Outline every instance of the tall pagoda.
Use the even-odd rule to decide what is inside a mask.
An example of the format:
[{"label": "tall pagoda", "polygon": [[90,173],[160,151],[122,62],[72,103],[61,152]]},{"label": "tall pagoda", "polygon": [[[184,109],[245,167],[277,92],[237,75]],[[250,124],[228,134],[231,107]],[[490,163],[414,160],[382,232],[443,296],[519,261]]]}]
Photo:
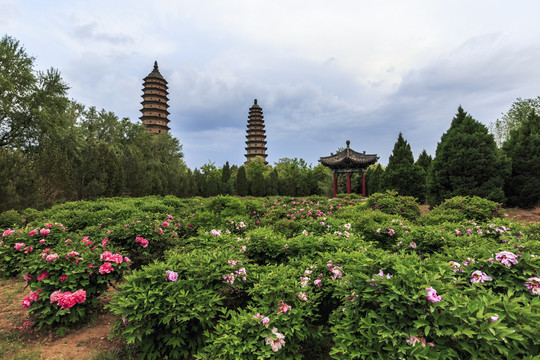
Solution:
[{"label": "tall pagoda", "polygon": [[252,159],[257,156],[263,157],[265,165],[269,163],[266,160],[267,154],[266,139],[262,108],[257,103],[257,99],[255,99],[253,106],[249,110],[246,140],[246,162],[248,162]]},{"label": "tall pagoda", "polygon": [[168,89],[167,82],[159,72],[157,61],[155,61],[153,70],[144,78],[142,100],[141,104],[144,107],[140,110],[142,114],[140,118],[142,122],[146,127],[148,133],[167,133],[170,129],[168,125],[169,121],[168,116],[170,114],[167,109],[169,107],[167,103],[168,99]]}]

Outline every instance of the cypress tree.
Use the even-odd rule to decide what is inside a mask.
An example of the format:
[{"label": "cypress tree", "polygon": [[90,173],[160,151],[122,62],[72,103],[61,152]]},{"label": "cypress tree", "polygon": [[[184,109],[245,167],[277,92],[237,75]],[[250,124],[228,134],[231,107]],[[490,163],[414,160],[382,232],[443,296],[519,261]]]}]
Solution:
[{"label": "cypress tree", "polygon": [[[384,173],[384,169],[379,163],[372,165],[367,169],[365,174],[366,188],[366,195],[368,196],[378,192],[383,192],[382,183],[382,177]],[[361,189],[358,190],[361,192]]]},{"label": "cypress tree", "polygon": [[383,187],[386,189],[394,189],[401,195],[408,195],[416,197],[421,202],[425,201],[425,183],[423,174],[423,170],[419,165],[415,164],[412,152],[410,146],[400,133],[396,142],[391,156],[390,156],[388,165],[382,177]]},{"label": "cypress tree", "polygon": [[247,196],[248,194],[248,184],[246,176],[246,174],[244,166],[240,166],[237,173],[236,189],[239,196]]},{"label": "cypress tree", "polygon": [[266,191],[265,180],[263,175],[262,172],[256,172],[253,181],[251,185],[251,193],[252,195],[257,197],[261,197],[265,196]]},{"label": "cypress tree", "polygon": [[486,127],[466,113],[460,105],[448,131],[442,135],[441,140],[437,146],[436,153],[428,172],[427,181],[428,201],[431,206],[436,206],[446,199],[456,196],[477,196],[500,202],[504,201],[503,183],[509,172],[509,164],[496,146],[493,136],[489,134]]},{"label": "cypress tree", "polygon": [[424,149],[417,159],[416,164],[420,166],[425,170],[426,174],[427,174],[429,167],[431,163],[432,159],[431,155],[428,155],[425,149]]},{"label": "cypress tree", "polygon": [[511,158],[512,166],[511,174],[505,183],[504,190],[508,200],[508,204],[512,206],[517,206],[525,208],[532,208],[540,202],[540,116],[535,114],[533,110],[517,129],[513,129],[510,133],[509,138],[503,145],[503,150],[506,155]]},{"label": "cypress tree", "polygon": [[267,195],[272,196],[278,195],[278,189],[279,175],[278,177],[277,169],[273,169],[273,170],[269,175],[267,179],[267,183],[266,188]]}]

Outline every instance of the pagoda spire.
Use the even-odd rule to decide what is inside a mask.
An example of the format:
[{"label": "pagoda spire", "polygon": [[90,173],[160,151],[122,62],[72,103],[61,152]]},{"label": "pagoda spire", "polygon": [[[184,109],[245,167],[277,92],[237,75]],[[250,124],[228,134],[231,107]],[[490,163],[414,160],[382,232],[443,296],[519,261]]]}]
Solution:
[{"label": "pagoda spire", "polygon": [[257,99],[254,99],[254,104],[249,110],[246,140],[246,162],[248,162],[255,157],[260,156],[264,159],[264,164],[269,164],[266,160],[267,156],[266,151],[267,150],[266,143],[266,137],[265,133],[263,112],[261,107],[257,104]]},{"label": "pagoda spire", "polygon": [[169,113],[168,110],[168,89],[167,82],[159,72],[157,61],[155,61],[153,70],[144,79],[143,87],[142,104],[143,108],[140,110],[142,114],[140,118],[142,122],[146,127],[148,133],[167,133],[170,129],[168,125],[170,121],[168,118]]}]

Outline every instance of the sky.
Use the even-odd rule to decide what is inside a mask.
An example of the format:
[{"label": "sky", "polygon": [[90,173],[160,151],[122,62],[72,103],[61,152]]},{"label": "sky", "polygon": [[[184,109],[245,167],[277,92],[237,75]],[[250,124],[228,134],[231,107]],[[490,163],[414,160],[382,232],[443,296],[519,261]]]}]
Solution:
[{"label": "sky", "polygon": [[345,146],[346,140],[350,140],[352,149],[378,155],[380,164],[386,165],[400,131],[411,146],[415,160],[423,149],[432,155],[460,105],[474,118],[488,126],[508,110],[515,100],[540,97],[540,1],[466,0],[443,1],[433,0],[335,0],[184,1],[180,0],[82,1],[0,0],[0,35],[8,35],[20,41],[28,53],[36,58],[36,69],[57,68],[70,88],[68,97],[82,104],[113,112],[119,117],[139,122],[143,79],[151,72],[155,60],[168,84],[171,134],[182,143],[185,162],[191,169],[212,162],[219,167],[226,162],[239,165],[245,161],[246,132],[249,109],[256,98],[263,110],[267,139],[267,159],[271,165],[283,158],[301,158],[315,166],[319,159]]}]

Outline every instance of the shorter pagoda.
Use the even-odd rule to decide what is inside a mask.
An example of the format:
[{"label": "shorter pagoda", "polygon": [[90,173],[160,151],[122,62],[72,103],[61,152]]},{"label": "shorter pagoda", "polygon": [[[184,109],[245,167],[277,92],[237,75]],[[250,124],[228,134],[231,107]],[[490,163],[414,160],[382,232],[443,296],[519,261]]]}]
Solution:
[{"label": "shorter pagoda", "polygon": [[266,139],[262,108],[257,103],[257,99],[255,98],[253,106],[249,110],[246,140],[246,163],[258,156],[263,157],[265,165],[269,164],[266,160],[267,154]]},{"label": "shorter pagoda", "polygon": [[365,176],[365,170],[371,165],[376,163],[379,158],[376,154],[366,154],[366,152],[360,153],[350,149],[350,140],[346,141],[347,148],[340,152],[325,157],[321,157],[319,161],[322,165],[329,167],[334,172],[333,181],[334,198],[337,196],[337,180],[340,173],[347,173],[347,194],[351,194],[351,180],[350,173],[355,172],[362,173],[362,196],[366,197]]},{"label": "shorter pagoda", "polygon": [[169,121],[168,116],[169,114],[167,100],[168,102],[168,89],[167,82],[160,73],[158,69],[158,65],[156,60],[153,70],[144,79],[143,87],[142,104],[143,108],[140,110],[142,114],[140,118],[142,122],[146,127],[148,133],[167,133],[170,129],[168,125]]}]

